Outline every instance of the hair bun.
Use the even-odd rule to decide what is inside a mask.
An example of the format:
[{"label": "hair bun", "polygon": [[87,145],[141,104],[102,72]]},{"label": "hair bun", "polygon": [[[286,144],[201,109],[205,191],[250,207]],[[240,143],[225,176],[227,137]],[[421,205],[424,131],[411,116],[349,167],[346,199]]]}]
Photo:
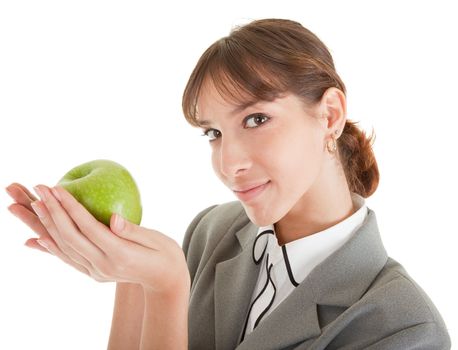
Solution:
[{"label": "hair bun", "polygon": [[338,144],[339,154],[350,190],[366,198],[373,194],[378,187],[379,179],[379,172],[378,167],[372,147],[375,140],[375,135],[373,129],[371,136],[368,138],[365,132],[356,126],[357,122],[347,120],[342,134],[338,140]]}]

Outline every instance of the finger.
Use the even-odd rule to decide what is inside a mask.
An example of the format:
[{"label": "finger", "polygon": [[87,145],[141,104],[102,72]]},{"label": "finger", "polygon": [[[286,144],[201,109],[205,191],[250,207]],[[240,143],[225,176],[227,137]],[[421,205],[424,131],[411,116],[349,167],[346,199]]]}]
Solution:
[{"label": "finger", "polygon": [[20,184],[16,183],[14,183],[5,188],[7,192],[17,203],[19,203],[25,206],[30,210],[32,210],[30,203],[33,201],[35,201],[39,198],[37,198],[26,188]]},{"label": "finger", "polygon": [[49,235],[52,239],[57,248],[61,250],[65,254],[67,254],[67,250],[70,251],[70,248],[63,242],[51,217],[48,210],[45,205],[42,201],[36,201],[31,204],[32,208],[36,214],[42,224],[45,228]]},{"label": "finger", "polygon": [[[87,260],[96,265],[104,258],[105,254],[103,250],[101,249],[83,234],[79,225],[86,228],[92,236],[96,237],[100,235],[105,236],[110,233],[106,226],[96,220],[90,214],[83,218],[79,218],[73,219],[62,205],[51,192],[50,189],[43,185],[37,186],[39,190],[39,194],[43,196],[45,204],[59,234],[62,240]],[[95,226],[90,227],[84,220],[89,219]]]},{"label": "finger", "polygon": [[32,238],[26,241],[25,245],[31,248],[35,248],[52,255],[56,256],[69,265],[81,272],[91,277],[97,281],[102,282],[106,282],[111,280],[105,278],[100,275],[97,271],[89,270],[84,266],[77,263],[61,252],[55,244],[46,240],[39,240],[35,238]]},{"label": "finger", "polygon": [[67,258],[62,258],[62,260],[67,261],[70,259],[89,270],[92,266],[90,262],[84,257],[76,251],[63,240],[60,234],[58,229],[55,224],[45,204],[40,201],[32,202],[32,206],[36,212],[40,220],[54,241],[49,246],[53,248],[51,251],[54,255],[61,257],[61,256],[65,256]]},{"label": "finger", "polygon": [[30,210],[22,205],[15,203],[8,207],[8,210],[14,215],[22,221],[30,228],[41,238],[47,238],[52,239],[52,238],[47,231],[36,214],[35,213],[32,208]]},{"label": "finger", "polygon": [[106,225],[99,221],[80,203],[66,190],[60,186],[53,187],[53,198],[59,201],[58,203],[64,208],[70,217],[75,223],[87,239],[95,244],[100,249],[105,252],[119,246],[120,242],[119,237],[113,235]]},{"label": "finger", "polygon": [[19,183],[14,183],[11,185],[18,187],[23,190],[32,201],[34,201],[38,199],[28,188],[23,185]]},{"label": "finger", "polygon": [[70,258],[60,250],[58,246],[53,242],[45,240],[40,240],[39,242],[35,242],[39,245],[44,249],[50,253],[56,256],[69,265],[73,267],[79,271],[87,275],[91,276],[91,274],[89,270],[86,266],[80,264],[74,260]]},{"label": "finger", "polygon": [[110,227],[111,231],[120,237],[125,239],[136,243],[150,249],[159,250],[167,243],[173,240],[171,238],[157,231],[145,228],[130,222],[118,214],[113,214],[110,220]]},{"label": "finger", "polygon": [[30,201],[34,201],[38,199],[35,195],[31,192],[23,185],[19,183],[13,183],[6,187],[6,189],[10,192],[13,191],[18,190],[24,193],[30,200]]},{"label": "finger", "polygon": [[49,251],[37,242],[37,238],[31,238],[27,240],[24,245],[30,248],[37,249],[41,251],[45,252],[49,254],[51,254]]}]

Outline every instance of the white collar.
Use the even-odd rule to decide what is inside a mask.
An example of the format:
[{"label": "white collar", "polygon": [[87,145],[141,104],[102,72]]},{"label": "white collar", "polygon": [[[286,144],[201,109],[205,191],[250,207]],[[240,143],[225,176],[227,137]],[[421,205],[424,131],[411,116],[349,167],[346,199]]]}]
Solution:
[{"label": "white collar", "polygon": [[269,263],[275,264],[283,260],[286,269],[283,271],[287,273],[292,284],[296,286],[308,275],[313,268],[324,260],[344,244],[350,237],[362,224],[367,214],[367,208],[364,197],[352,192],[351,195],[354,206],[357,210],[351,216],[331,227],[324,230],[288,243],[279,247],[273,224],[267,226],[259,227],[253,249],[253,258],[258,264],[263,260],[265,253],[269,253]]}]

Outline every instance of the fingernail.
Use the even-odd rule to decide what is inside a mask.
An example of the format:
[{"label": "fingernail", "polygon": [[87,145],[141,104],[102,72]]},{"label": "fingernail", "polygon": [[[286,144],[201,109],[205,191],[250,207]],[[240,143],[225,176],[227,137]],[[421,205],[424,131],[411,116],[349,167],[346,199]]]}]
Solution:
[{"label": "fingernail", "polygon": [[118,214],[116,214],[115,217],[115,221],[114,225],[116,230],[119,231],[123,230],[123,229],[125,225],[124,219]]},{"label": "fingernail", "polygon": [[38,245],[39,244],[43,247],[49,251],[49,246],[46,242],[41,240],[37,240]]},{"label": "fingernail", "polygon": [[33,187],[35,191],[41,199],[42,200],[44,201],[45,199],[44,191],[42,191],[37,187],[39,186],[34,186],[36,187]]},{"label": "fingernail", "polygon": [[10,191],[8,187],[4,189],[6,190],[6,191],[9,196],[13,197],[13,195],[11,191]]},{"label": "fingernail", "polygon": [[40,201],[35,201],[37,202],[32,202],[31,205],[33,209],[39,218],[43,218],[44,216],[44,214],[41,208],[39,208],[38,202]]},{"label": "fingernail", "polygon": [[56,188],[51,188],[51,190],[52,194],[56,197],[59,202],[61,201],[61,199],[59,194]]},{"label": "fingernail", "polygon": [[17,213],[16,213],[12,211],[12,206],[14,205],[11,205],[6,208],[10,211],[9,212],[16,216],[18,216]]}]

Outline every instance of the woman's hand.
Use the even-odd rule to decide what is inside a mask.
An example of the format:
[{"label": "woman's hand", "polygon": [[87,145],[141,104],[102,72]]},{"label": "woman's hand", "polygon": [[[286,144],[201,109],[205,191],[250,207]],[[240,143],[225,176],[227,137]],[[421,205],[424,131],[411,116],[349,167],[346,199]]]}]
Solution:
[{"label": "woman's hand", "polygon": [[[109,281],[139,283],[147,290],[156,294],[167,295],[175,293],[177,289],[189,287],[190,279],[184,254],[180,246],[172,239],[158,231],[147,229],[131,223],[117,215],[112,215],[109,228],[94,218],[70,193],[60,186],[50,189],[42,184],[34,188],[42,200],[37,202],[28,192],[29,204],[25,199],[25,204],[30,213],[30,206],[36,213],[42,226],[34,221],[34,225],[42,243],[53,254],[65,262],[100,282]],[[36,220],[28,215],[29,220]]]}]

